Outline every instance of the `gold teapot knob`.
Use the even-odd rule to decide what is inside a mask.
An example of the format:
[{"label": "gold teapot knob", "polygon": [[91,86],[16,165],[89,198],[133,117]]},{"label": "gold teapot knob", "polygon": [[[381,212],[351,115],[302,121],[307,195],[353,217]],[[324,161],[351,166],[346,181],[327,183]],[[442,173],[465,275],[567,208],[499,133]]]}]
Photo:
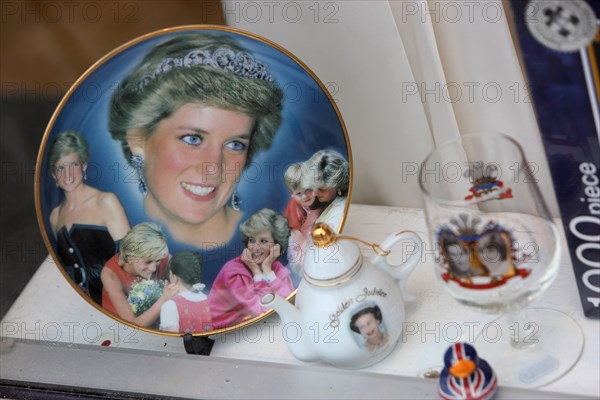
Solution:
[{"label": "gold teapot knob", "polygon": [[322,248],[326,247],[336,242],[337,238],[336,234],[330,226],[324,223],[318,223],[313,226],[311,231],[311,235],[313,242],[317,247]]}]

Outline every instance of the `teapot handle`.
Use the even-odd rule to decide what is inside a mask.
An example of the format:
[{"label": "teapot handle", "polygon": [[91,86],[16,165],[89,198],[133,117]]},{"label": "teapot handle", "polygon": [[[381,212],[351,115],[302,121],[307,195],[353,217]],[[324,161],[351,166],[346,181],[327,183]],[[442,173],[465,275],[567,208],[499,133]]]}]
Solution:
[{"label": "teapot handle", "polygon": [[402,231],[389,236],[381,243],[380,248],[385,252],[389,251],[392,247],[401,242],[411,242],[414,246],[412,252],[408,254],[408,258],[400,264],[395,265],[391,265],[387,262],[386,255],[376,254],[371,260],[372,264],[386,271],[396,280],[405,301],[411,301],[415,300],[415,296],[406,292],[406,283],[409,277],[421,259],[422,249],[422,241],[418,234],[412,231]]}]

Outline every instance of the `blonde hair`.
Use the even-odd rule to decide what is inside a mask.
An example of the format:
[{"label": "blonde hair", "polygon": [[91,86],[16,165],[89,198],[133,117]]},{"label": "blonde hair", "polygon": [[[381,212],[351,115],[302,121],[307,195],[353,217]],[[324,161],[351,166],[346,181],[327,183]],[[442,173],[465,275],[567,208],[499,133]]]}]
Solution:
[{"label": "blonde hair", "polygon": [[270,209],[264,208],[253,214],[250,218],[240,225],[240,231],[242,240],[247,247],[249,238],[261,232],[266,230],[270,231],[275,242],[281,246],[281,255],[287,250],[290,232],[288,221],[284,216]]},{"label": "blonde hair", "polygon": [[311,179],[311,175],[308,167],[305,162],[301,162],[290,165],[286,170],[284,176],[284,180],[287,186],[290,191],[294,191],[300,188],[311,188],[315,186],[315,182],[314,179]]},{"label": "blonde hair", "polygon": [[277,83],[243,76],[207,65],[198,65],[191,67],[175,67],[163,72],[142,87],[145,78],[167,59],[181,58],[193,50],[207,50],[213,52],[219,49],[230,49],[237,52],[245,50],[239,46],[228,36],[221,34],[199,33],[192,33],[177,36],[155,47],[146,55],[141,63],[120,85],[113,97],[109,117],[109,129],[113,138],[121,142],[124,154],[128,161],[131,157],[131,150],[127,141],[127,131],[132,130],[141,130],[146,138],[150,137],[160,121],[170,116],[184,104],[193,103],[239,112],[249,116],[255,120],[245,165],[250,163],[254,155],[259,151],[270,147],[281,119],[283,92]]},{"label": "blonde hair", "polygon": [[125,263],[128,262],[128,256],[134,256],[146,261],[162,259],[168,254],[167,238],[159,224],[149,222],[145,222],[137,225],[130,230],[122,239],[120,245],[120,249],[119,260]]},{"label": "blonde hair", "polygon": [[55,164],[63,157],[72,153],[77,153],[82,164],[87,164],[90,157],[88,144],[84,137],[79,133],[75,131],[66,131],[57,135],[56,139],[51,144],[48,154],[48,165],[50,172],[54,172]]}]

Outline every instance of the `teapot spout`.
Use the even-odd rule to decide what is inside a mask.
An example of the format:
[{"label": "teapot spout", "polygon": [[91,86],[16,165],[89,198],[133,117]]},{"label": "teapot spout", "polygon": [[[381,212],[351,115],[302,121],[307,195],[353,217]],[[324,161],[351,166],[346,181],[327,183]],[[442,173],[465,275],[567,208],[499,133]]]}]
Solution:
[{"label": "teapot spout", "polygon": [[277,294],[266,294],[261,298],[261,303],[264,307],[272,309],[279,314],[284,325],[294,324],[298,327],[300,339],[294,342],[287,340],[286,343],[291,353],[298,359],[304,361],[315,361],[320,358],[316,352],[310,340],[310,336],[308,333],[308,329],[298,309]]}]

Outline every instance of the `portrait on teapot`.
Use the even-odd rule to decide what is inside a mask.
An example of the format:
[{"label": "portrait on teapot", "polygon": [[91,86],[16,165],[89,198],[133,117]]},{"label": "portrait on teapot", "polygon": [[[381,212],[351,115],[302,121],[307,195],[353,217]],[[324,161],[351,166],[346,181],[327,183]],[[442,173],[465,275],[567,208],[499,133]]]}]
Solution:
[{"label": "portrait on teapot", "polygon": [[383,319],[382,311],[378,305],[374,304],[372,305],[365,305],[352,315],[349,326],[352,331],[356,333],[354,337],[359,347],[366,348],[370,353],[389,344],[390,337]]}]

